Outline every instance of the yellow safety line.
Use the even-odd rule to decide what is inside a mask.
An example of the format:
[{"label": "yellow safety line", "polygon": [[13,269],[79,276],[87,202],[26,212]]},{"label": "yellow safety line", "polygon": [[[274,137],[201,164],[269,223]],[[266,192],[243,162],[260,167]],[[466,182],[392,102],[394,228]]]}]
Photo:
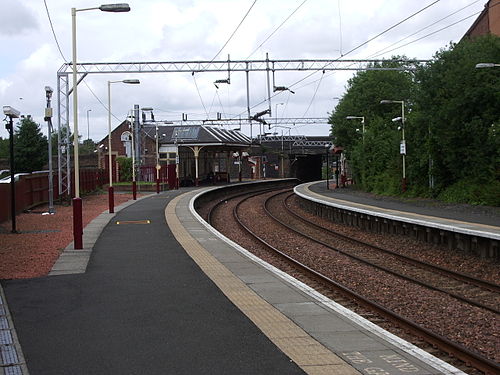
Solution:
[{"label": "yellow safety line", "polygon": [[186,193],[173,199],[167,206],[165,210],[166,221],[176,239],[203,271],[236,306],[282,351],[308,374],[313,375],[352,375],[360,373],[327,348],[314,339],[306,332],[273,306],[264,300],[207,251],[201,244],[188,233],[179,220],[175,212],[176,206]]},{"label": "yellow safety line", "polygon": [[152,222],[149,220],[138,220],[134,221],[117,221],[116,223],[117,225],[130,224],[149,224]]}]

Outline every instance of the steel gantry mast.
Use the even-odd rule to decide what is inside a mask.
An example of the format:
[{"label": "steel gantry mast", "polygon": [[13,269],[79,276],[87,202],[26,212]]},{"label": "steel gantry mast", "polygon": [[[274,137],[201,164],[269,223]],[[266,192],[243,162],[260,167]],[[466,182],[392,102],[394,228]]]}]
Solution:
[{"label": "steel gantry mast", "polygon": [[[271,60],[266,53],[266,59],[258,60],[231,60],[211,61],[186,61],[152,62],[77,63],[76,68],[78,75],[78,84],[89,74],[132,73],[178,73],[227,72],[228,76],[233,72],[245,72],[247,85],[247,111],[250,123],[249,82],[249,72],[267,72],[268,76],[276,71],[324,71],[345,70],[349,71],[372,70],[390,70],[403,71],[414,70],[418,64],[429,62],[426,60],[371,60],[309,59]],[[72,72],[72,63],[64,63],[57,72],[58,81],[57,86],[58,93],[57,97],[58,115],[58,146],[59,191],[61,195],[70,195],[71,190],[69,108],[69,97],[71,93],[69,86],[69,76]],[[388,61],[401,63],[401,67],[390,68],[377,65]],[[271,117],[271,105],[269,96],[269,106],[266,113]],[[270,89],[268,78],[268,92]]]}]

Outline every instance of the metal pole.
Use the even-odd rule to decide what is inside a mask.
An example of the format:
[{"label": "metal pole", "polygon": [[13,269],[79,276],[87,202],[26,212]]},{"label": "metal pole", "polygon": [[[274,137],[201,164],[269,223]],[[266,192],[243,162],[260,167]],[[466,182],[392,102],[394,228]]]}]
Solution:
[{"label": "metal pole", "polygon": [[45,119],[47,121],[48,129],[48,164],[49,170],[48,185],[49,211],[48,209],[49,214],[55,214],[53,199],[53,174],[52,151],[52,117],[51,100],[52,90],[49,88],[51,90],[50,92],[46,91],[47,103],[47,109]]},{"label": "metal pole", "polygon": [[109,209],[109,213],[114,213],[114,198],[113,177],[112,153],[112,143],[111,138],[112,134],[111,127],[111,81],[108,81],[108,158],[109,176],[108,197]]},{"label": "metal pole", "polygon": [[329,190],[329,164],[328,157],[329,145],[327,145],[326,150],[326,189]]},{"label": "metal pole", "polygon": [[78,125],[78,111],[77,88],[77,70],[76,63],[77,59],[76,38],[76,8],[71,8],[72,22],[72,47],[73,93],[73,109],[74,131],[74,169],[75,191],[75,196],[73,199],[73,224],[74,246],[75,249],[83,249],[83,242],[82,238],[83,234],[82,221],[82,204],[80,196],[79,165],[79,148]]},{"label": "metal pole", "polygon": [[266,53],[266,62],[267,80],[268,99],[268,105],[269,113],[270,117],[272,115],[271,110],[271,95],[270,86],[269,67],[269,62],[268,53]]},{"label": "metal pole", "polygon": [[132,133],[131,131],[132,137],[132,186],[133,200],[136,200],[136,178],[135,159],[135,133],[134,135],[135,128],[134,130],[135,122],[133,118],[131,119]]},{"label": "metal pole", "polygon": [[156,134],[156,167],[155,165],[156,171],[156,191],[158,195],[159,193],[159,181],[160,167],[161,169],[159,162],[159,149],[158,130],[158,125],[155,124]]},{"label": "metal pole", "polygon": [[405,157],[406,153],[405,134],[405,117],[404,100],[401,102],[402,106],[402,140],[404,147],[404,152],[402,155],[402,171],[403,175],[402,184],[402,191],[405,192],[406,190],[406,174]]},{"label": "metal pole", "polygon": [[252,127],[253,129],[252,122],[250,112],[250,101],[249,94],[250,96],[249,83],[249,77],[248,62],[246,62],[246,81],[247,101],[247,112],[248,118],[250,122],[250,138],[252,143]]},{"label": "metal pole", "polygon": [[90,140],[89,132],[90,128],[89,123],[89,112],[93,110],[89,109],[87,111],[87,125],[88,135],[87,140]]},{"label": "metal pole", "polygon": [[10,186],[11,184],[11,214],[12,226],[11,233],[17,233],[16,226],[16,207],[15,184],[15,174],[14,167],[15,169],[14,160],[14,141],[13,122],[13,118],[9,116],[9,122],[8,126],[9,134],[10,163],[11,177]]},{"label": "metal pole", "polygon": [[134,125],[135,147],[135,151],[136,155],[135,156],[136,164],[140,167],[136,170],[140,173],[136,173],[136,177],[140,182],[141,174],[140,176],[141,156],[142,150],[141,146],[140,125],[139,118],[140,120],[139,105],[135,104],[137,105],[134,105]]}]

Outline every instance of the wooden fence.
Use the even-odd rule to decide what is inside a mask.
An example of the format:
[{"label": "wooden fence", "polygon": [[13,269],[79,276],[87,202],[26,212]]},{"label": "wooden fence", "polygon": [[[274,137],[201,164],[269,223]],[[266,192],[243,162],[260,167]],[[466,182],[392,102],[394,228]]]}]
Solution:
[{"label": "wooden fence", "polygon": [[[36,172],[29,175],[20,176],[20,180],[15,183],[16,209],[16,215],[32,207],[48,202],[49,196],[49,183],[48,172],[38,173]],[[94,191],[103,187],[107,180],[105,170],[91,168],[93,169],[80,169],[80,191],[82,194]],[[0,222],[3,222],[11,218],[11,183],[0,183]],[[58,176],[54,173],[53,178],[54,201],[61,199],[58,188]],[[71,196],[74,196],[74,175],[73,173],[71,187],[72,187]]]}]

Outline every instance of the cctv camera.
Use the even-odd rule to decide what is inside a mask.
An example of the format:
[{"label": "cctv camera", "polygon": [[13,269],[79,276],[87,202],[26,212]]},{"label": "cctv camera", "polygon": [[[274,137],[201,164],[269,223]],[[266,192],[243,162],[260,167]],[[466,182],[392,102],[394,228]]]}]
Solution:
[{"label": "cctv camera", "polygon": [[19,118],[20,116],[20,112],[12,107],[10,106],[3,106],[3,111],[5,115],[10,117],[13,118]]},{"label": "cctv camera", "polygon": [[53,89],[49,86],[45,86],[45,89],[46,93],[52,93],[53,91]]}]

